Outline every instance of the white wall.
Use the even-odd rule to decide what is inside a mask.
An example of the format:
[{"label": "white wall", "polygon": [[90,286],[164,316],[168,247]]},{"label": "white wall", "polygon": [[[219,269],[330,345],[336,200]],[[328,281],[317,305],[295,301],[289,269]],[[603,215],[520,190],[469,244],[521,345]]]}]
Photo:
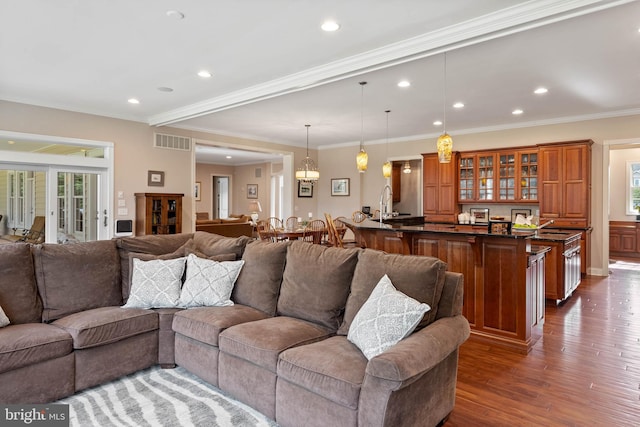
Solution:
[{"label": "white wall", "polygon": [[627,179],[626,170],[628,161],[633,161],[640,162],[640,148],[630,148],[628,149],[616,149],[610,151],[610,214],[609,219],[616,221],[635,221],[636,215],[627,215],[626,210],[626,199]]}]

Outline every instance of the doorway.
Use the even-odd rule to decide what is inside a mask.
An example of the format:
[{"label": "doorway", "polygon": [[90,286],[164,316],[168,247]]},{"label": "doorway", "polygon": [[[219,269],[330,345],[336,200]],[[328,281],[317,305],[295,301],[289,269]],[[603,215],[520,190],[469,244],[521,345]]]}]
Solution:
[{"label": "doorway", "polygon": [[228,176],[212,176],[212,213],[213,219],[224,218],[229,218],[230,194],[229,189],[230,185]]}]

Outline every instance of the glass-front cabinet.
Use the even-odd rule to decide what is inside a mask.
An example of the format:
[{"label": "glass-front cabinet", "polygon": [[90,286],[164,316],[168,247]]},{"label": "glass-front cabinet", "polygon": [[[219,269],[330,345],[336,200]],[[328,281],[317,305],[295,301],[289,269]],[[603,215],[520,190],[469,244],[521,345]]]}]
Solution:
[{"label": "glass-front cabinet", "polygon": [[136,199],[136,235],[163,234],[176,234],[181,233],[182,219],[182,202],[183,194],[163,193],[135,193]]},{"label": "glass-front cabinet", "polygon": [[459,182],[458,203],[479,202],[536,202],[538,198],[538,156],[537,149],[510,151],[490,151],[461,153],[459,165]]},{"label": "glass-front cabinet", "polygon": [[515,161],[516,157],[515,153],[499,153],[498,157],[499,159],[499,174],[498,185],[499,183],[498,198],[501,201],[511,201],[515,200],[516,190],[515,186],[516,182],[516,166]]},{"label": "glass-front cabinet", "polygon": [[475,169],[474,171],[475,155],[470,156],[463,156],[460,158],[459,173],[459,201],[468,201],[475,200],[474,181]]},{"label": "glass-front cabinet", "polygon": [[478,193],[477,199],[480,201],[490,201],[494,200],[494,174],[495,154],[483,154],[478,156],[478,176],[477,183]]},{"label": "glass-front cabinet", "polygon": [[538,153],[536,149],[535,151],[518,152],[520,177],[518,194],[520,201],[538,201]]}]

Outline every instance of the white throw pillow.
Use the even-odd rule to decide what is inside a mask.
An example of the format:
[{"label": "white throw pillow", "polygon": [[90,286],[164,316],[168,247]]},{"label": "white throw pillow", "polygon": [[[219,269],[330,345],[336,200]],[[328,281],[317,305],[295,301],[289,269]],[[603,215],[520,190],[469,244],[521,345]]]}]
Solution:
[{"label": "white throw pillow", "polygon": [[170,308],[177,307],[180,296],[181,280],[184,272],[185,264],[185,257],[175,258],[176,259],[162,260],[161,259],[145,261],[135,258],[133,260],[133,268],[131,290],[127,303],[122,307],[127,308]]},{"label": "white throw pillow", "polygon": [[186,308],[204,306],[230,306],[234,304],[230,299],[234,285],[244,263],[244,260],[221,262],[200,258],[193,254],[189,254],[187,258],[187,264],[186,279],[181,292],[179,305]]},{"label": "white throw pillow", "polygon": [[412,333],[423,317],[430,309],[429,305],[418,301],[397,290],[393,285],[386,273],[380,280],[365,303],[356,314],[348,332],[348,340],[357,346],[369,360],[385,351]]},{"label": "white throw pillow", "polygon": [[0,328],[4,327],[10,324],[10,321],[4,312],[1,306],[0,307]]}]

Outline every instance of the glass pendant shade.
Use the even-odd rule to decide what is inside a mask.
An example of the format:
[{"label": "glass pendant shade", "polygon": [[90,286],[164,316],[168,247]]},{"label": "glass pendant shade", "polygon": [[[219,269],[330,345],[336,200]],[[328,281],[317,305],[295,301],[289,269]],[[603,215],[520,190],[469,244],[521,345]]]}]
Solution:
[{"label": "glass pendant shade", "polygon": [[368,155],[364,149],[365,148],[361,148],[360,152],[357,155],[356,161],[358,172],[363,173],[367,170],[368,162]]},{"label": "glass pendant shade", "polygon": [[412,173],[411,168],[409,161],[406,161],[404,164],[403,169],[403,173],[408,174]]},{"label": "glass pendant shade", "polygon": [[448,163],[451,161],[452,153],[452,148],[453,142],[451,136],[446,132],[440,136],[437,141],[437,149],[439,161],[441,163]]},{"label": "glass pendant shade", "polygon": [[444,87],[443,106],[443,115],[444,133],[438,138],[437,143],[437,150],[439,161],[439,163],[450,163],[452,155],[452,150],[453,142],[452,138],[446,131],[446,90],[447,84],[446,73],[447,67],[446,56],[446,52],[444,52],[444,82],[443,89]]},{"label": "glass pendant shade", "polygon": [[296,180],[301,181],[311,182],[312,184],[319,180],[319,172],[316,166],[314,161],[309,157],[308,149],[309,133],[309,129],[310,125],[305,125],[307,129],[306,152],[306,156],[301,163],[301,167],[297,170],[295,174]]},{"label": "glass pendant shade", "polygon": [[384,178],[390,178],[391,176],[392,170],[392,166],[390,161],[387,161],[383,164],[382,169]]}]

